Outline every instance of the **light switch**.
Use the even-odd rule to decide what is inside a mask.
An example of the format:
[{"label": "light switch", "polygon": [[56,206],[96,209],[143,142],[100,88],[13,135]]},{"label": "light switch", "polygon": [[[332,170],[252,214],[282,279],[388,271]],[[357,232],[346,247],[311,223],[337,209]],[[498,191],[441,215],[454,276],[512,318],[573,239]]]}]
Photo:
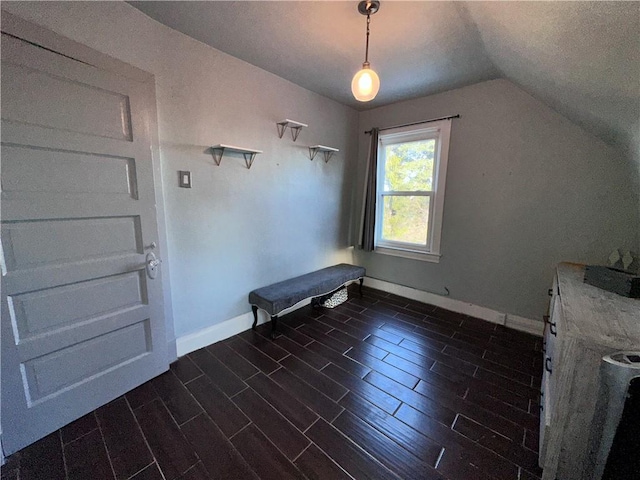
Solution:
[{"label": "light switch", "polygon": [[189,171],[179,171],[179,187],[186,188],[191,188],[191,172]]}]

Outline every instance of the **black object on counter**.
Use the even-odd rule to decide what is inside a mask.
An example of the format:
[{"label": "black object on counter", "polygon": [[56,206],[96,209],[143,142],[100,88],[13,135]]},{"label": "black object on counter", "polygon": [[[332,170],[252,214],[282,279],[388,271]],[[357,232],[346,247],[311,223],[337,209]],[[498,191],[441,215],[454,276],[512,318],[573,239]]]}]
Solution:
[{"label": "black object on counter", "polygon": [[584,283],[589,284],[620,295],[632,298],[640,298],[640,275],[627,271],[610,267],[602,266],[595,266],[587,265],[585,268]]}]

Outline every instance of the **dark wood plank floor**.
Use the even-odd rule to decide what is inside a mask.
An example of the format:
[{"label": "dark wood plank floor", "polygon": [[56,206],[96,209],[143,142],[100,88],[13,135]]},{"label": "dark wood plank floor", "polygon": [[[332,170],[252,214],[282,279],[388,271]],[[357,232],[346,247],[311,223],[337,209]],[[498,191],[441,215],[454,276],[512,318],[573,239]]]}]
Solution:
[{"label": "dark wood plank floor", "polygon": [[225,479],[378,479],[523,480],[540,478],[541,472],[537,466],[538,396],[541,369],[540,338],[390,294],[366,288],[362,298],[352,291],[348,302],[332,310],[306,307],[281,319],[282,336],[274,342],[269,339],[269,324],[184,356],[164,374],[11,456],[2,470],[2,479]]}]

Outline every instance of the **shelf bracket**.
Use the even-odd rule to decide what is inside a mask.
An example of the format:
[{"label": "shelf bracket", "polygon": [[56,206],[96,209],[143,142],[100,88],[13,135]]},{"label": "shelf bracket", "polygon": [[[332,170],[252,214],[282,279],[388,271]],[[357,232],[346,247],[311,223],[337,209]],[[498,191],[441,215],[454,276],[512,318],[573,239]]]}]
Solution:
[{"label": "shelf bracket", "polygon": [[290,127],[291,132],[292,136],[292,140],[295,142],[297,139],[301,130],[304,127],[298,126],[294,126],[296,127]]},{"label": "shelf bracket", "polygon": [[218,167],[219,166],[220,166],[222,158],[223,157],[225,148],[223,147],[220,148],[212,147],[212,154],[214,161]]},{"label": "shelf bracket", "polygon": [[279,122],[275,125],[277,125],[278,134],[279,138],[282,138],[286,129],[288,122],[284,121],[286,122]]},{"label": "shelf bracket", "polygon": [[324,159],[325,163],[328,163],[331,158],[334,154],[334,152],[332,151],[323,151]]},{"label": "shelf bracket", "polygon": [[250,169],[256,156],[256,153],[254,152],[250,152],[252,153],[243,153],[244,159],[245,159],[245,163],[247,167],[247,169]]}]

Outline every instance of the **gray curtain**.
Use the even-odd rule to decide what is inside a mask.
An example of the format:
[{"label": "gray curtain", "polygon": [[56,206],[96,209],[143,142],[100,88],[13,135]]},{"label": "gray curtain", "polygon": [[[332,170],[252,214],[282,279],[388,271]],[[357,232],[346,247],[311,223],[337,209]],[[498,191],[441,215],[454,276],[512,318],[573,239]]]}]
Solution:
[{"label": "gray curtain", "polygon": [[365,180],[364,199],[363,204],[359,246],[366,251],[373,251],[374,247],[375,224],[376,202],[377,193],[376,189],[377,185],[378,142],[379,134],[379,128],[371,128],[371,134],[370,143]]}]

